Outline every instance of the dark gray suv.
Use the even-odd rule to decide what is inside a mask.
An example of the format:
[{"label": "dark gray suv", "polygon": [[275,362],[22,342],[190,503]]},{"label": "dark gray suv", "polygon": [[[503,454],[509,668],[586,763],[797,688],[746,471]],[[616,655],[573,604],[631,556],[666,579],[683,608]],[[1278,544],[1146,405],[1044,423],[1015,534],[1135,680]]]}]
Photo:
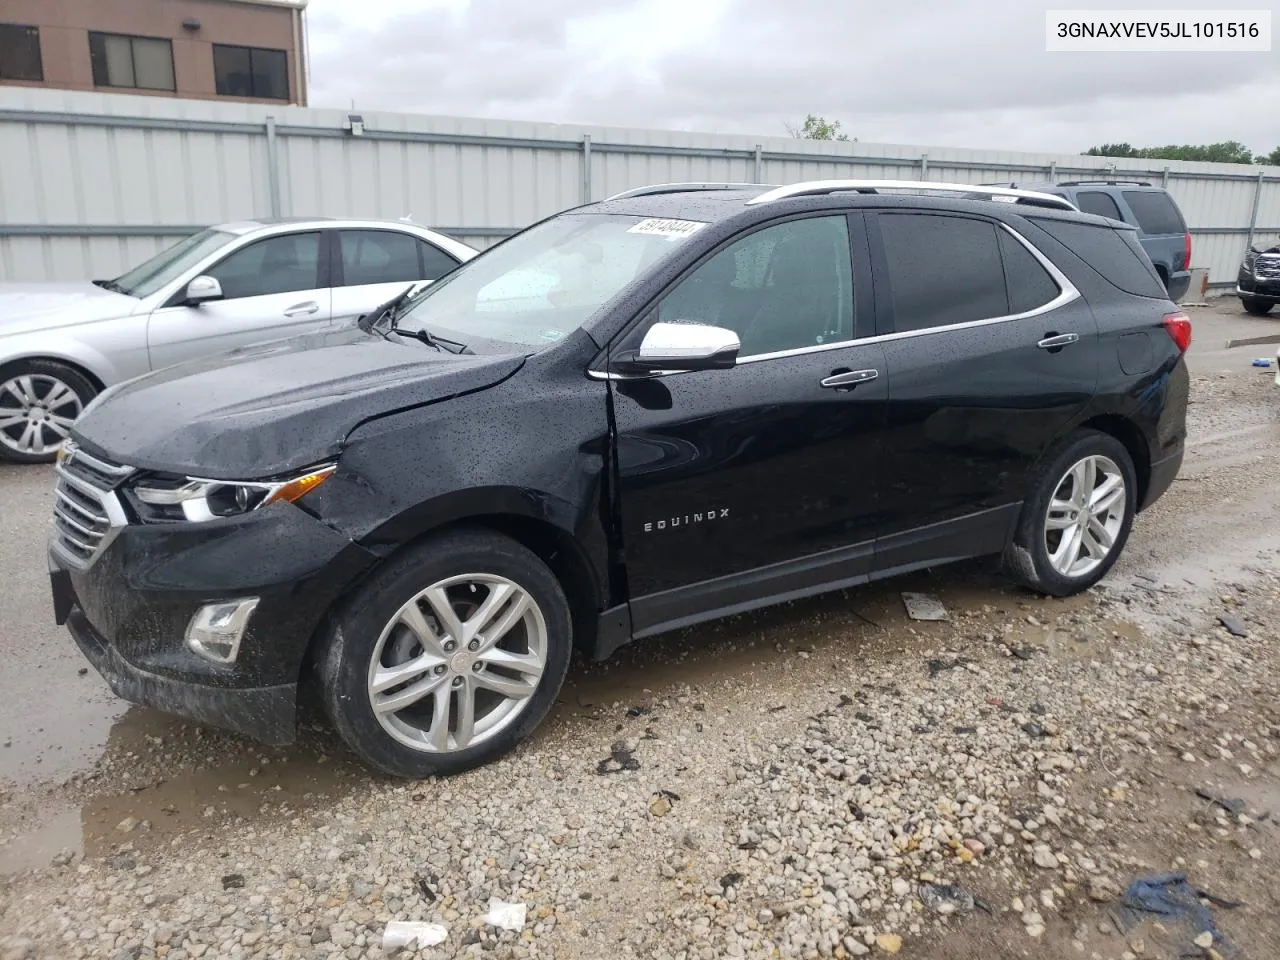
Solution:
[{"label": "dark gray suv", "polygon": [[1139,242],[1151,260],[1172,300],[1176,302],[1186,294],[1189,285],[1192,240],[1181,211],[1166,190],[1149,182],[1118,180],[1089,180],[1054,183],[1015,182],[1007,186],[1055,195],[1065,198],[1083,212],[1123,222],[1137,229]]}]

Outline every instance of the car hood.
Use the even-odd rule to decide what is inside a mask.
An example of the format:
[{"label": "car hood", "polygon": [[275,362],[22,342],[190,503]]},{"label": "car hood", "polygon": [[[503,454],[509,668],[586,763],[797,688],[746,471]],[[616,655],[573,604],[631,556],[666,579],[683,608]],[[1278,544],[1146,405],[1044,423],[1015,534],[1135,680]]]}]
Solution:
[{"label": "car hood", "polygon": [[65,327],[130,315],[141,302],[133,297],[111,291],[87,282],[79,283],[0,283],[0,335],[24,333],[37,330]]},{"label": "car hood", "polygon": [[488,387],[513,374],[524,362],[523,355],[480,356],[443,353],[413,341],[388,340],[352,325],[335,331],[267,343],[169,367],[112,387],[87,408],[72,430],[74,438],[90,450],[130,466],[215,479],[255,479],[281,475],[336,456],[350,431],[368,420]]}]

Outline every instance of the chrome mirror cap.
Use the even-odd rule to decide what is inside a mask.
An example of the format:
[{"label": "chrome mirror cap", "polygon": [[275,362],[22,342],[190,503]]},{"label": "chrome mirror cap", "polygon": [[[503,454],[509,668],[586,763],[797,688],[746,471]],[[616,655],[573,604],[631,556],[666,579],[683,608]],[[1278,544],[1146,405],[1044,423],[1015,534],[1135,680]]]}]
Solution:
[{"label": "chrome mirror cap", "polygon": [[735,364],[741,347],[738,335],[730,329],[692,322],[657,322],[648,330],[635,357],[635,362],[652,370],[691,370],[728,368]]},{"label": "chrome mirror cap", "polygon": [[186,300],[190,303],[196,303],[223,298],[224,295],[219,280],[211,276],[201,275],[192,279],[186,287]]}]

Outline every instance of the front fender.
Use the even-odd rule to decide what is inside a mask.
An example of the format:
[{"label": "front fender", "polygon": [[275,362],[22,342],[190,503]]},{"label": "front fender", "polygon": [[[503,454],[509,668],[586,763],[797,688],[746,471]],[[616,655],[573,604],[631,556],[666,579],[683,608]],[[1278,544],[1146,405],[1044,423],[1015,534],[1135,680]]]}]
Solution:
[{"label": "front fender", "polygon": [[0,366],[16,361],[38,358],[59,361],[82,369],[105,387],[147,372],[146,321],[144,317],[118,318],[114,323],[126,324],[129,328],[112,335],[110,348],[82,336],[70,335],[64,330],[36,331],[0,336]]}]

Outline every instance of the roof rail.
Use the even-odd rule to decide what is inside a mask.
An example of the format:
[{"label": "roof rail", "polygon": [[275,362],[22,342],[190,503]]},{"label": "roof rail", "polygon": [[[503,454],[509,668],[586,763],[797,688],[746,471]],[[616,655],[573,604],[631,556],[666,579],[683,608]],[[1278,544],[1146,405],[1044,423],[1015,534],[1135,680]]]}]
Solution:
[{"label": "roof rail", "polygon": [[1063,181],[1059,182],[1059,186],[1105,185],[1121,185],[1144,186],[1152,186],[1153,184],[1147,181],[1128,180],[1120,179],[1106,179],[1104,180],[1085,180]]},{"label": "roof rail", "polygon": [[608,197],[604,202],[635,197],[682,192],[763,189],[769,186],[755,183],[705,182],[690,182],[688,183],[666,183],[633,188]]},{"label": "roof rail", "polygon": [[876,194],[884,190],[913,190],[927,193],[936,192],[967,194],[969,199],[1001,200],[1076,211],[1076,207],[1064,198],[1045,193],[998,187],[926,181],[870,180],[823,180],[797,183],[772,189],[748,201],[749,205],[767,203],[791,197],[824,194],[847,191]]}]

